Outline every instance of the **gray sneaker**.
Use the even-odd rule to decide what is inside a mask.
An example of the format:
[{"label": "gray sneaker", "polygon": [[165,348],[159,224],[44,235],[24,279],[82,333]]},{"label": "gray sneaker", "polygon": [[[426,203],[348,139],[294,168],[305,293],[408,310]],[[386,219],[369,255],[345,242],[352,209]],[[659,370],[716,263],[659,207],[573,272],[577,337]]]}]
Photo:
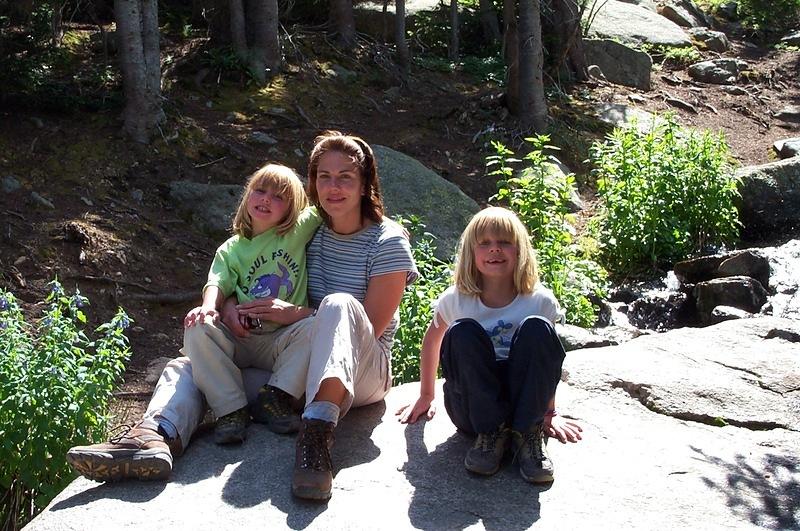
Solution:
[{"label": "gray sneaker", "polygon": [[467,452],[464,463],[467,470],[482,475],[493,475],[499,470],[503,457],[508,446],[510,435],[510,431],[503,423],[498,429],[492,432],[478,434],[478,435],[471,449]]},{"label": "gray sneaker", "polygon": [[247,425],[249,421],[249,415],[244,407],[238,410],[223,416],[217,419],[214,431],[214,439],[216,444],[221,444],[241,443],[245,440]]},{"label": "gray sneaker", "polygon": [[519,464],[520,473],[525,480],[532,483],[548,483],[554,481],[554,466],[547,453],[546,448],[547,438],[544,434],[542,425],[538,424],[525,433],[513,432],[513,438],[515,457]]},{"label": "gray sneaker", "polygon": [[274,386],[265,385],[260,389],[255,402],[252,406],[251,411],[254,422],[266,424],[272,432],[284,434],[295,433],[299,431],[301,424],[301,416],[293,410],[292,403],[293,397],[284,391]]}]

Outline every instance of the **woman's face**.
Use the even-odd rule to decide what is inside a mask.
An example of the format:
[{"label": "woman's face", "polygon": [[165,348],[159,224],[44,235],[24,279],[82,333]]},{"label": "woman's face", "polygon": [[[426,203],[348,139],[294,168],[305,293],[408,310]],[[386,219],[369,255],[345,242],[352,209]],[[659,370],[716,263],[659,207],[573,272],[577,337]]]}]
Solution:
[{"label": "woman's face", "polygon": [[365,186],[360,170],[349,156],[341,152],[335,151],[330,151],[325,153],[320,157],[317,170],[316,189],[321,208],[329,215],[334,222],[345,220],[356,219],[360,221],[361,215],[361,199],[365,191]]}]

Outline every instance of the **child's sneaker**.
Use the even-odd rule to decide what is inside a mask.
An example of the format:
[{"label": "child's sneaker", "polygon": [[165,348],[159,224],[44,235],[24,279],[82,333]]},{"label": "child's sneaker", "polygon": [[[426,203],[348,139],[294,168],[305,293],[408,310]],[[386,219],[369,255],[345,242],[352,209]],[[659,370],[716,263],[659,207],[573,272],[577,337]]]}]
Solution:
[{"label": "child's sneaker", "polygon": [[515,457],[518,461],[520,473],[525,480],[532,483],[548,483],[554,480],[554,468],[546,450],[546,438],[544,434],[542,424],[538,424],[525,433],[514,432],[514,439]]},{"label": "child's sneaker", "polygon": [[284,391],[274,386],[265,385],[260,389],[255,402],[252,406],[251,412],[254,422],[267,424],[268,428],[275,433],[287,434],[299,431],[301,424],[301,416],[294,411],[292,405],[293,397]]},{"label": "child's sneaker", "polygon": [[172,469],[172,453],[164,436],[158,431],[139,425],[128,427],[122,434],[110,438],[109,442],[85,446],[77,446],[69,449],[66,457],[70,465],[83,476],[96,481],[117,481],[130,478],[144,480],[166,480]]},{"label": "child's sneaker", "polygon": [[244,407],[217,419],[214,432],[214,439],[216,444],[221,444],[242,443],[246,437],[246,432],[249,416]]},{"label": "child's sneaker", "polygon": [[503,423],[497,430],[487,433],[479,433],[471,449],[467,452],[464,463],[467,470],[482,475],[493,475],[499,470],[504,454],[508,446],[510,431]]}]

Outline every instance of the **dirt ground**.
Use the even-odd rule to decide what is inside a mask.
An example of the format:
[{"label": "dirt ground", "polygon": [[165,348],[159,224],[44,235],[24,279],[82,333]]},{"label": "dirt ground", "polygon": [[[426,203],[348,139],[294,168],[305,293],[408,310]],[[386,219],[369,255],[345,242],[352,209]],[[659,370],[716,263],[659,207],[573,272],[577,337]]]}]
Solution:
[{"label": "dirt ground", "polygon": [[[169,118],[159,138],[150,146],[134,145],[120,134],[119,110],[62,114],[6,108],[0,110],[0,177],[15,176],[23,188],[0,196],[1,241],[0,254],[0,285],[16,294],[34,320],[48,282],[57,276],[69,291],[77,287],[90,299],[90,326],[109,319],[120,304],[136,322],[130,332],[132,356],[114,405],[114,423],[133,422],[140,415],[153,388],[145,379],[148,363],[155,358],[176,356],[182,343],[182,317],[195,302],[182,296],[187,292],[199,294],[217,242],[197,231],[179,215],[167,195],[167,184],[178,179],[218,183],[237,183],[266,160],[284,162],[305,175],[306,158],[317,133],[330,127],[361,135],[371,143],[385,145],[416,158],[484,204],[495,190],[495,181],[484,174],[489,139],[501,138],[519,148],[520,136],[501,104],[501,89],[460,73],[441,73],[414,67],[408,87],[400,89],[379,60],[376,49],[363,48],[354,58],[329,50],[321,55],[288,54],[288,71],[264,90],[231,81],[217,83],[216,73],[183,65],[167,75],[165,108]],[[594,82],[576,86],[551,103],[555,143],[562,147],[562,159],[578,173],[587,171],[584,160],[589,143],[609,132],[589,112],[595,102],[612,101],[632,104],[653,112],[674,111],[685,125],[723,131],[737,160],[744,165],[770,162],[773,141],[800,134],[800,126],[777,122],[771,115],[785,105],[800,104],[800,53],[755,48],[735,42],[735,53],[753,66],[743,87],[747,94],[732,96],[717,86],[692,83],[685,71],[664,65],[653,73],[654,88],[647,92]],[[698,114],[670,107],[665,98],[682,98],[698,107]],[[278,140],[274,146],[255,143],[249,137],[258,130]],[[192,48],[183,44],[163,51],[179,58]],[[334,63],[348,69],[354,76],[331,73]],[[33,191],[52,203],[52,208],[32,198]],[[183,299],[178,303],[162,302],[171,295]],[[593,190],[585,186],[581,194],[590,199]],[[311,39],[310,48],[326,46]]]}]

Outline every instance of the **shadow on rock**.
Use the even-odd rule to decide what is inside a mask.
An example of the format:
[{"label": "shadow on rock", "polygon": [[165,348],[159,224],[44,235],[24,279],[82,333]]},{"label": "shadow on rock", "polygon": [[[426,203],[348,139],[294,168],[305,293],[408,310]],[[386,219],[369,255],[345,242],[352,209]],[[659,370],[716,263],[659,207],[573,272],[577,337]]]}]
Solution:
[{"label": "shadow on rock", "polygon": [[520,477],[516,465],[507,457],[500,471],[492,477],[482,477],[470,474],[464,467],[464,457],[472,442],[472,438],[460,433],[455,433],[429,453],[424,441],[425,421],[420,421],[406,426],[405,433],[408,457],[404,472],[408,480],[415,488],[409,509],[409,519],[414,527],[420,529],[461,529],[478,524],[489,530],[528,530],[540,517],[539,493],[550,488],[528,484]]},{"label": "shadow on rock", "polygon": [[158,496],[165,488],[167,482],[128,482],[125,488],[121,488],[117,485],[113,483],[103,483],[78,493],[53,505],[51,510],[55,512],[64,509],[85,505],[100,499],[114,499],[130,503],[146,503]]},{"label": "shadow on rock", "polygon": [[[235,507],[252,507],[269,500],[273,506],[287,515],[286,526],[292,529],[303,529],[309,526],[319,514],[326,510],[328,504],[298,500],[292,496],[290,487],[295,454],[296,435],[280,435],[269,432],[264,426],[250,425],[249,438],[242,447],[229,449],[238,457],[227,462],[241,461],[232,472],[223,489],[222,500]],[[381,402],[352,410],[338,425],[335,433],[336,439],[332,452],[332,459],[334,467],[334,498],[336,486],[336,475],[340,470],[372,461],[380,455],[380,449],[371,441],[371,433],[380,422],[386,408],[385,403]],[[216,469],[226,461],[216,456],[223,453],[229,448],[222,447],[217,451],[203,453],[210,454],[215,463],[205,468]]]},{"label": "shadow on rock", "polygon": [[723,469],[725,473],[725,482],[720,482],[705,477],[701,478],[707,486],[724,494],[728,505],[733,511],[744,516],[752,523],[759,526],[783,529],[800,529],[800,457],[786,455],[766,454],[763,459],[763,465],[756,468],[752,457],[738,454],[732,462],[708,455],[698,448],[691,447],[705,461]]}]

